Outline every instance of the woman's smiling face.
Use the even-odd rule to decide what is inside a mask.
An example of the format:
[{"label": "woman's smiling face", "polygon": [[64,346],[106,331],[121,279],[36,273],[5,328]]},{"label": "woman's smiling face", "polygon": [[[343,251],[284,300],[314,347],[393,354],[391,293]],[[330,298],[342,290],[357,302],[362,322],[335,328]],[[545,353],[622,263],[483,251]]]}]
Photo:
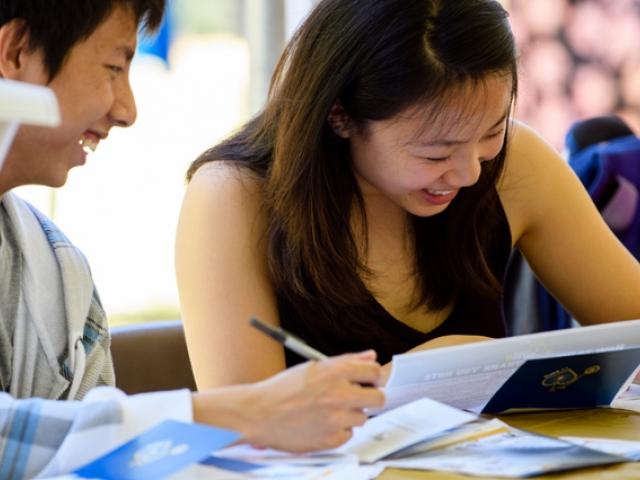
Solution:
[{"label": "woman's smiling face", "polygon": [[[363,131],[352,127],[349,134],[354,172],[364,197],[383,196],[407,212],[417,216],[426,217],[442,212],[456,196],[461,188],[472,186],[478,181],[481,171],[481,163],[495,158],[503,147],[508,114],[511,104],[511,80],[503,76],[494,75],[470,87],[459,88],[452,96],[452,101],[443,101],[435,116],[428,106],[412,107],[388,120],[368,122]],[[428,123],[433,118],[433,127]]]}]

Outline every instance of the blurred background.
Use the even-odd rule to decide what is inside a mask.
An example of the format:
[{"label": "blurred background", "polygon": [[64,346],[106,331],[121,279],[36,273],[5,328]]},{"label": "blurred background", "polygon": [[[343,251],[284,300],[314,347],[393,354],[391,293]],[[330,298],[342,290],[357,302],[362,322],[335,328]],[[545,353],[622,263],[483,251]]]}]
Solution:
[{"label": "blurred background", "polygon": [[[112,324],[180,318],[174,271],[174,235],[189,163],[205,149],[225,137],[261,108],[265,100],[271,72],[285,43],[312,7],[315,0],[170,0],[170,14],[157,39],[143,39],[131,72],[131,80],[138,107],[138,120],[132,128],[112,131],[109,140],[90,156],[85,167],[72,170],[65,188],[25,187],[18,192],[52,217],[88,258],[105,307]],[[521,88],[515,115],[541,132],[557,150],[561,150],[565,131],[573,121],[595,115],[620,113],[637,131],[640,126],[640,0],[505,0],[521,53]]]},{"label": "blurred background", "polygon": [[560,149],[568,126],[575,120],[606,114],[616,113],[625,119],[637,132],[640,127],[640,0],[509,0],[512,27],[520,48],[520,73],[521,89],[516,112],[518,117],[538,129],[556,148]]}]

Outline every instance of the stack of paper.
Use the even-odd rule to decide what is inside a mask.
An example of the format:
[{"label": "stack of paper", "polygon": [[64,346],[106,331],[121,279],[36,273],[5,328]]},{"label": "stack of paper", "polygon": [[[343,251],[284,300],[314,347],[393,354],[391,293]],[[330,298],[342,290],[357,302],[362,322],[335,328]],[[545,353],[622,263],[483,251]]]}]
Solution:
[{"label": "stack of paper", "polygon": [[477,475],[520,477],[570,469],[624,462],[638,454],[638,442],[613,442],[603,439],[556,439],[514,429],[497,419],[487,420],[428,399],[421,399],[370,419],[361,427],[355,428],[353,439],[339,449],[307,455],[294,455],[273,450],[255,449],[249,446],[227,446],[239,438],[236,433],[199,425],[167,421],[76,471],[76,477],[127,480],[170,477],[175,480],[200,479],[238,479],[287,478],[299,480],[370,480],[379,475],[384,468],[438,470]]},{"label": "stack of paper", "polygon": [[382,466],[376,467],[373,473],[368,469],[363,468],[355,455],[347,455],[331,453],[326,453],[302,455],[295,455],[272,450],[256,449],[246,445],[242,445],[216,452],[210,457],[170,478],[174,480],[189,480],[200,478],[210,480],[223,480],[273,478],[303,480],[368,480],[375,477],[383,470]]},{"label": "stack of paper", "polygon": [[347,454],[354,454],[364,463],[372,463],[398,451],[429,439],[436,438],[449,431],[467,423],[477,420],[477,416],[425,398],[416,401],[369,419],[362,427],[355,428],[353,438],[337,451]]},{"label": "stack of paper", "polygon": [[374,463],[393,453],[427,439],[435,438],[463,424],[477,420],[476,415],[461,411],[428,399],[422,399],[370,419],[364,426],[354,429],[354,437],[340,448],[332,451],[306,455],[292,455],[271,450],[260,450],[245,446],[233,447],[216,453],[215,456],[183,473],[178,479],[195,478],[196,471],[203,478],[212,479],[285,478],[300,480],[367,480],[376,477],[384,469],[384,465]]},{"label": "stack of paper", "polygon": [[580,444],[558,439],[534,434],[512,428],[498,420],[494,420],[494,430],[478,436],[469,435],[467,439],[418,453],[404,453],[382,462],[384,466],[402,469],[449,471],[471,475],[516,478],[521,478],[572,469],[626,462],[625,458],[619,455],[589,448],[587,443]]}]

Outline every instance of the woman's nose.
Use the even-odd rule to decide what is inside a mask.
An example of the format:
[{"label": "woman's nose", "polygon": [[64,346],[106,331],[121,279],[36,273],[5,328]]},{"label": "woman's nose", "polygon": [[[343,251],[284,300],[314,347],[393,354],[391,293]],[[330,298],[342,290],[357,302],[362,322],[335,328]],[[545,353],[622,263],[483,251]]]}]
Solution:
[{"label": "woman's nose", "polygon": [[481,158],[475,153],[470,152],[465,154],[457,156],[454,160],[452,167],[447,173],[446,183],[451,186],[459,188],[466,187],[473,185],[478,181],[481,173]]}]

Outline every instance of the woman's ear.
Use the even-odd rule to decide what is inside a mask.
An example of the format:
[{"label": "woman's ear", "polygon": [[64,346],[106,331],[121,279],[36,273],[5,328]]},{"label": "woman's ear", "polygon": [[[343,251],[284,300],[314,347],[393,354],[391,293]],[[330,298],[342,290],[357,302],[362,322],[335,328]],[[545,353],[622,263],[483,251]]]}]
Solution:
[{"label": "woman's ear", "polygon": [[339,101],[337,101],[331,108],[327,120],[334,133],[340,137],[346,139],[350,137],[350,133],[351,119]]},{"label": "woman's ear", "polygon": [[23,19],[13,19],[8,22],[0,26],[0,78],[12,80],[35,82],[36,80],[32,75],[37,74],[39,78],[43,68],[41,52],[30,49],[29,42],[29,30]]}]

